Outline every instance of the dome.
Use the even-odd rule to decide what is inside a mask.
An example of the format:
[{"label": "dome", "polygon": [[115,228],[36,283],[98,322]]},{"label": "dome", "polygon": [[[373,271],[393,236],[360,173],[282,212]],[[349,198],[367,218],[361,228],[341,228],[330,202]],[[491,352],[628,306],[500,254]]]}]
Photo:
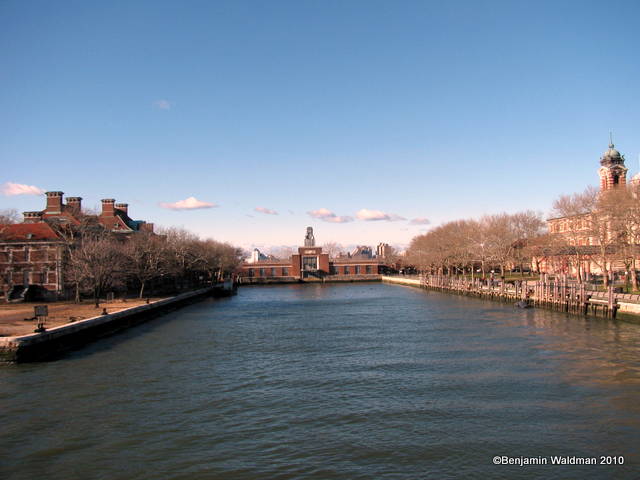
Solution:
[{"label": "dome", "polygon": [[610,142],[609,146],[609,150],[605,151],[601,158],[600,162],[602,166],[623,165],[624,163],[624,158],[619,151],[614,148],[614,144]]},{"label": "dome", "polygon": [[609,149],[605,152],[603,156],[606,157],[613,158],[617,158],[621,157],[621,155],[619,151],[615,149],[613,144],[609,144]]}]

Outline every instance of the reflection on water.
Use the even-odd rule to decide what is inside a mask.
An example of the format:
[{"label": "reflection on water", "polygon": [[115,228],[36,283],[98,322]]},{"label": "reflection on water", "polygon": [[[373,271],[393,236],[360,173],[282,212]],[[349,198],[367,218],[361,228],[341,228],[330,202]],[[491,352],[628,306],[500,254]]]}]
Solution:
[{"label": "reflection on water", "polygon": [[[212,479],[311,478],[315,479],[424,478],[634,478],[640,458],[634,447],[640,443],[640,360],[640,326],[568,316],[554,312],[518,309],[495,303],[382,284],[246,287],[235,298],[197,304],[73,353],[56,362],[0,367],[0,472],[3,478]],[[624,455],[626,462],[623,466],[493,466],[494,455],[523,456],[575,455],[579,456]]]}]

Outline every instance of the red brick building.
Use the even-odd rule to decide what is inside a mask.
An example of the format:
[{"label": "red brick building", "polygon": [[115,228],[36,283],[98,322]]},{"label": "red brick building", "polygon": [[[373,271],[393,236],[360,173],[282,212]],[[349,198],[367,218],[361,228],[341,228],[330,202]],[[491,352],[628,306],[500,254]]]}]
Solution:
[{"label": "red brick building", "polygon": [[[600,275],[604,272],[602,266],[593,260],[593,256],[601,242],[594,236],[592,225],[593,211],[581,214],[565,217],[551,218],[547,220],[548,232],[563,246],[550,248],[547,255],[537,256],[532,259],[532,265],[544,273],[578,275],[578,273]],[[600,193],[617,188],[623,188],[640,184],[640,173],[633,177],[630,182],[626,182],[628,170],[625,164],[625,158],[615,147],[612,140],[607,149],[600,158],[600,166],[598,170]],[[610,271],[624,271],[626,267],[622,261],[617,261],[608,265]],[[609,237],[611,232],[606,233]]]},{"label": "red brick building", "polygon": [[38,287],[49,297],[57,297],[63,290],[62,275],[62,262],[64,247],[64,243],[47,222],[42,221],[38,223],[25,223],[0,226],[0,287],[7,300],[11,294],[16,299],[27,297],[29,287],[33,285]]},{"label": "red brick building", "polygon": [[[38,296],[48,298],[58,298],[64,291],[63,267],[65,251],[65,242],[51,225],[58,224],[80,225],[82,220],[86,215],[82,210],[82,197],[68,197],[65,204],[63,200],[63,192],[57,191],[46,192],[46,202],[44,210],[25,212],[23,223],[0,225],[0,293],[8,300],[21,300],[38,291]],[[115,199],[103,199],[101,212],[93,218],[108,231],[120,234],[131,234],[137,232],[153,232],[153,224],[138,220],[132,220],[128,214],[128,205],[124,203],[115,203]]]},{"label": "red brick building", "polygon": [[384,259],[357,255],[351,255],[335,258],[329,258],[329,253],[324,253],[322,247],[316,247],[312,228],[308,226],[304,244],[288,260],[261,260],[243,263],[239,276],[244,283],[271,283],[302,281],[325,281],[372,280],[377,279],[386,267]]}]

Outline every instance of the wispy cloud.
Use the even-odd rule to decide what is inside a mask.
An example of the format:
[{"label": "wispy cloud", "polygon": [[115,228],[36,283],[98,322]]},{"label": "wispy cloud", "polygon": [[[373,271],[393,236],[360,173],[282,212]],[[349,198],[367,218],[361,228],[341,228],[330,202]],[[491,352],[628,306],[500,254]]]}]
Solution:
[{"label": "wispy cloud", "polygon": [[172,203],[162,202],[158,205],[163,208],[175,210],[188,210],[201,209],[214,208],[219,206],[214,203],[201,201],[196,198],[192,196],[192,197]]},{"label": "wispy cloud", "polygon": [[162,110],[170,110],[173,106],[172,102],[169,101],[165,99],[158,99],[160,100],[156,100],[151,104],[156,108]]},{"label": "wispy cloud", "polygon": [[278,215],[278,212],[272,209],[271,209],[264,207],[256,207],[255,206],[254,211],[265,214],[270,215]]},{"label": "wispy cloud", "polygon": [[351,222],[355,219],[349,216],[339,216],[329,210],[325,208],[319,208],[321,209],[313,210],[306,213],[313,218],[316,218],[326,222],[335,223],[346,223]]},{"label": "wispy cloud", "polygon": [[393,221],[406,220],[405,218],[399,215],[386,213],[378,210],[362,209],[356,213],[356,217],[361,220],[368,221]]},{"label": "wispy cloud", "polygon": [[430,224],[430,220],[424,217],[419,217],[412,219],[409,223],[409,224],[414,225],[426,225]]},{"label": "wispy cloud", "polygon": [[30,185],[13,183],[14,182],[5,182],[1,188],[2,194],[6,196],[25,195],[41,195],[45,193],[44,190],[38,187]]}]

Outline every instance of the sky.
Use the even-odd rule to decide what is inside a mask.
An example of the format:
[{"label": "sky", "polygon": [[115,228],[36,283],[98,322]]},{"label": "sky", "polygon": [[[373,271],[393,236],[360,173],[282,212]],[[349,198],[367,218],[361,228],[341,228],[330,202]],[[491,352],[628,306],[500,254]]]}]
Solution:
[{"label": "sky", "polygon": [[607,148],[610,131],[632,174],[639,172],[640,132],[640,1],[330,1],[96,1],[0,0],[0,209],[42,210],[45,202],[41,192],[52,190],[83,197],[83,206],[99,209],[102,197],[128,203],[130,216],[160,225],[183,227],[197,234],[249,248],[302,244],[307,225],[314,227],[317,243],[407,245],[414,236],[445,221],[529,209],[548,213],[555,198],[597,184],[598,159]]}]

